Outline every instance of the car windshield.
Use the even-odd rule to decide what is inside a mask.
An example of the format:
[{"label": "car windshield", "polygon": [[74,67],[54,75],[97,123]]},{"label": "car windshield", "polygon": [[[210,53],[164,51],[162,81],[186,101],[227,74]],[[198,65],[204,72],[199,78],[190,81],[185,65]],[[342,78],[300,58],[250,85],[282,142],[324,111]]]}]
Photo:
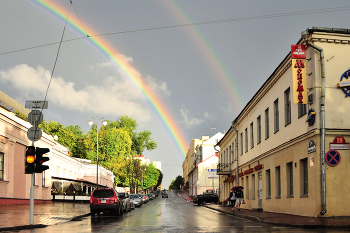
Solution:
[{"label": "car windshield", "polygon": [[139,195],[135,194],[133,194],[129,196],[131,196],[131,198],[139,198]]},{"label": "car windshield", "polygon": [[111,190],[95,190],[93,194],[93,197],[98,198],[110,197],[114,197],[114,192]]},{"label": "car windshield", "polygon": [[125,193],[120,193],[118,196],[123,199],[125,198]]}]

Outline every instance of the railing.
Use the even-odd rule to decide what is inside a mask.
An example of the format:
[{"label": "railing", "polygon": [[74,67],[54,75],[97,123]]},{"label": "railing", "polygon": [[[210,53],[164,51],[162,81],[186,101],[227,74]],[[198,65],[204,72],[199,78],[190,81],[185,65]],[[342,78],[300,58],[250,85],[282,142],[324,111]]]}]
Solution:
[{"label": "railing", "polygon": [[230,173],[232,169],[231,168],[231,164],[229,163],[219,163],[217,166],[217,173],[221,173],[224,172],[224,173],[228,172]]}]

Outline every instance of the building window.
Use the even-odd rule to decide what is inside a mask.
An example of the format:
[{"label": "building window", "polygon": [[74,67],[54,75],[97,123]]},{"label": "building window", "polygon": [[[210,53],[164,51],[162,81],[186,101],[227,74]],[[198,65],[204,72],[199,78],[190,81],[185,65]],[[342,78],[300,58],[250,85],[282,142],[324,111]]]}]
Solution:
[{"label": "building window", "polygon": [[231,144],[229,147],[229,160],[231,164],[233,162],[232,155]]},{"label": "building window", "polygon": [[300,188],[301,192],[301,196],[308,196],[308,158],[306,158],[301,160],[300,161],[300,180],[301,178],[300,183],[301,187]]},{"label": "building window", "polygon": [[257,119],[257,143],[258,145],[261,141],[261,117],[259,114],[259,117]]},{"label": "building window", "polygon": [[280,166],[279,166],[275,168],[275,177],[276,181],[275,179],[276,187],[276,198],[280,198],[281,196],[281,177]]},{"label": "building window", "polygon": [[249,151],[248,150],[248,130],[246,127],[245,132],[245,152]]},{"label": "building window", "polygon": [[254,141],[253,126],[253,121],[250,125],[251,137],[251,148],[255,147],[254,146]]},{"label": "building window", "polygon": [[267,197],[265,198],[271,198],[271,184],[270,169],[266,170],[266,191],[267,189],[266,195]]},{"label": "building window", "polygon": [[252,185],[252,200],[256,199],[255,198],[255,174],[252,174],[252,179],[251,177]]},{"label": "building window", "polygon": [[243,133],[241,133],[240,137],[241,135],[241,155],[243,155]]},{"label": "building window", "polygon": [[249,179],[247,175],[246,178],[246,184],[245,188],[246,186],[246,191],[245,195],[244,195],[247,200],[249,200]]},{"label": "building window", "polygon": [[290,92],[290,88],[289,88],[284,92],[285,108],[285,126],[286,126],[291,123],[291,109]]},{"label": "building window", "polygon": [[269,109],[268,107],[265,111],[265,139],[268,139],[269,137]]},{"label": "building window", "polygon": [[232,160],[234,163],[235,159],[235,146],[233,142],[232,144]]},{"label": "building window", "polygon": [[279,130],[279,113],[278,104],[278,100],[277,98],[274,102],[274,133],[277,133]]},{"label": "building window", "polygon": [[299,118],[303,116],[307,113],[307,104],[298,104],[298,118]]},{"label": "building window", "polygon": [[287,173],[287,196],[289,197],[293,197],[294,193],[293,192],[293,162],[287,163],[287,167],[286,165],[287,171],[286,171]]},{"label": "building window", "polygon": [[0,153],[0,180],[2,180],[3,182],[4,178],[4,154],[2,153]]}]

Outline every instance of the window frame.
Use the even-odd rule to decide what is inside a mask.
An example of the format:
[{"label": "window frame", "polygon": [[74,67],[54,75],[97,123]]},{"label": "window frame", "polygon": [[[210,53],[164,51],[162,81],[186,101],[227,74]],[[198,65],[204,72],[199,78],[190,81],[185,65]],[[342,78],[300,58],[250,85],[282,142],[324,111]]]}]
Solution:
[{"label": "window frame", "polygon": [[276,198],[281,198],[281,168],[282,167],[279,166],[275,167],[275,176],[276,192]]},{"label": "window frame", "polygon": [[267,188],[266,193],[266,199],[271,199],[271,174],[270,169],[267,169],[266,172],[266,190]]},{"label": "window frame", "polygon": [[257,118],[257,145],[261,143],[261,116],[260,114]]},{"label": "window frame", "polygon": [[287,88],[287,91],[286,89],[284,93],[285,107],[285,126],[286,126],[290,124],[291,124],[291,105],[290,92],[290,88],[291,87]]},{"label": "window frame", "polygon": [[248,128],[245,128],[245,153],[249,152],[248,151]]},{"label": "window frame", "polygon": [[265,110],[265,140],[268,139],[270,134],[269,133],[269,108],[268,108],[266,109]]},{"label": "window frame", "polygon": [[278,106],[279,108],[278,103],[279,105],[278,97],[274,102],[274,133],[277,133],[279,130],[279,109]]},{"label": "window frame", "polygon": [[250,129],[251,133],[250,131],[251,139],[250,138],[251,141],[251,149],[254,148],[254,126],[252,121],[250,125]]}]

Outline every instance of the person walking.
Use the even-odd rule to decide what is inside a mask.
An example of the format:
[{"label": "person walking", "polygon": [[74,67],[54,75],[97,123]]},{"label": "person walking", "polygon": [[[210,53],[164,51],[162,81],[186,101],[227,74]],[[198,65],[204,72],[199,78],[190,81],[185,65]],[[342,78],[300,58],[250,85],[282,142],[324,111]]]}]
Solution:
[{"label": "person walking", "polygon": [[233,211],[235,206],[236,200],[236,195],[234,191],[234,187],[233,189],[232,187],[229,198],[230,202],[230,204]]},{"label": "person walking", "polygon": [[236,194],[235,192],[237,201],[237,207],[240,212],[240,207],[242,203],[242,200],[244,200],[244,195],[242,190],[243,189],[239,187],[239,188],[236,189]]}]

